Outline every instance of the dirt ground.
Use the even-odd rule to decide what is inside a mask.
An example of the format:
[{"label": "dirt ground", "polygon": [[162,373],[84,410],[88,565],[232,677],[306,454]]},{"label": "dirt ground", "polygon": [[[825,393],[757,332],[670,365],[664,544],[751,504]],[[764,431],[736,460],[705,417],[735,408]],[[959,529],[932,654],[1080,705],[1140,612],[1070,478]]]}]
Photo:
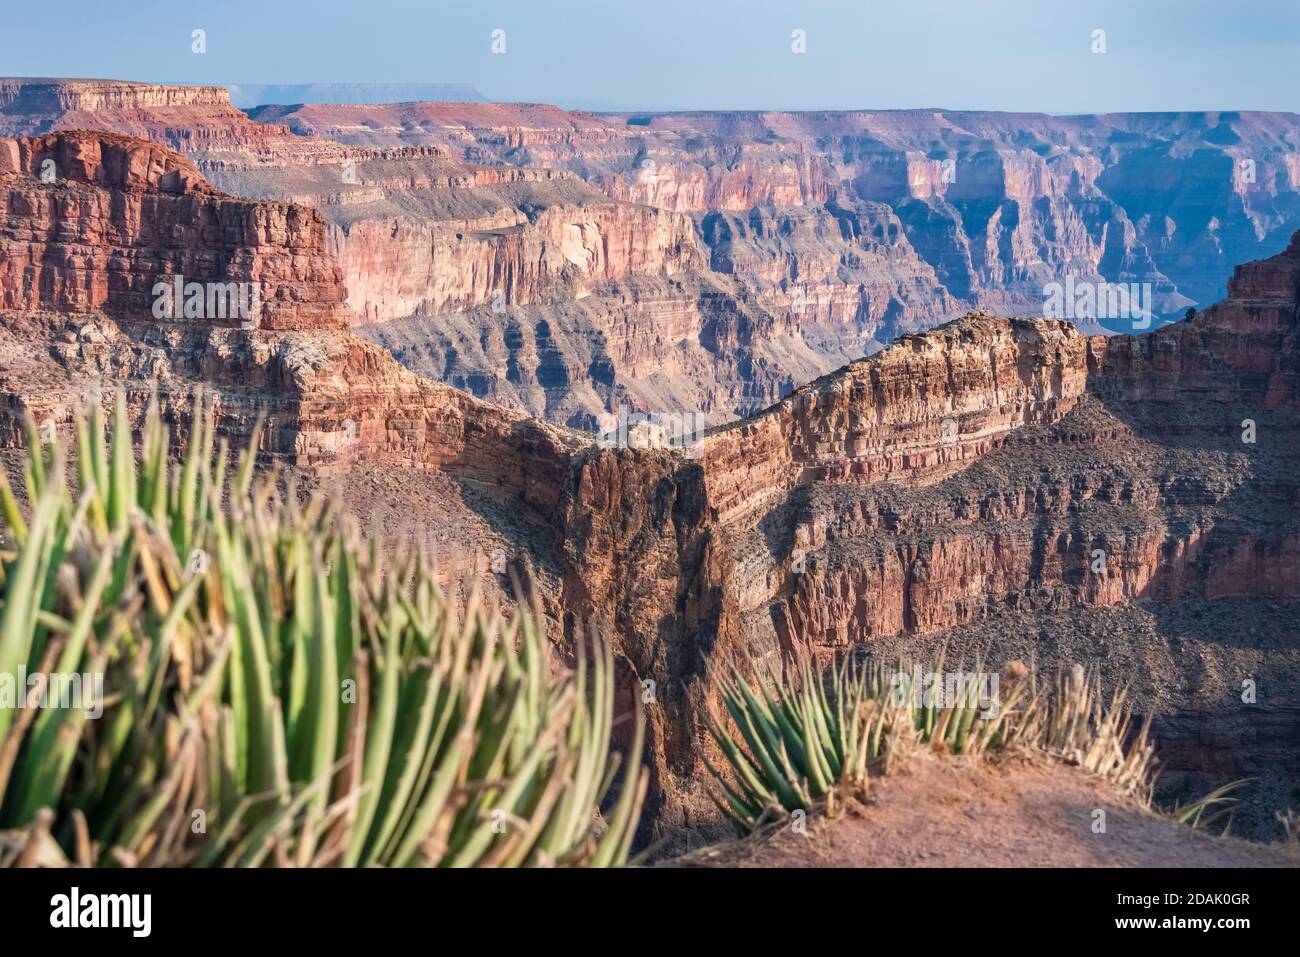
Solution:
[{"label": "dirt ground", "polygon": [[[786,826],[762,840],[721,845],[688,854],[668,864],[680,866],[765,867],[1300,867],[1300,846],[1251,844],[1227,835],[1199,831],[1152,812],[1119,795],[1106,782],[1082,770],[1033,756],[1017,756],[982,762],[918,752],[884,778],[873,779],[864,806],[850,806],[833,819],[809,814],[804,834]],[[1093,832],[1099,811],[1105,813],[1105,833]]]}]

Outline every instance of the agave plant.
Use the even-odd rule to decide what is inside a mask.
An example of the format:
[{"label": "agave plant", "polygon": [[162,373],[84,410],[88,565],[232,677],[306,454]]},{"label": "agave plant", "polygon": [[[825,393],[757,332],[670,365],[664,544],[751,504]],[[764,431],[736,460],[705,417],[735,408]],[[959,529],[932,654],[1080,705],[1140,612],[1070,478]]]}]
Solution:
[{"label": "agave plant", "polygon": [[[727,774],[705,760],[718,788],[712,801],[744,836],[771,822],[866,787],[871,767],[887,771],[890,759],[908,743],[921,743],[943,752],[976,755],[1018,746],[1035,748],[1083,766],[1145,800],[1149,794],[1152,751],[1148,738],[1149,719],[1133,735],[1123,693],[1116,694],[1104,705],[1097,680],[1077,668],[1059,677],[1054,693],[1040,693],[1036,677],[1014,663],[992,697],[974,680],[955,684],[955,694],[923,694],[901,679],[917,670],[899,663],[895,669],[846,657],[824,676],[805,659],[782,671],[735,670],[718,681],[725,716],[714,710],[706,723],[725,760]],[[943,675],[944,653],[926,674]],[[977,663],[974,674],[985,673]]]},{"label": "agave plant", "polygon": [[873,705],[880,696],[872,681],[874,675],[862,669],[850,673],[847,658],[843,666],[834,672],[830,695],[805,659],[794,672],[768,676],[769,680],[749,680],[737,670],[728,678],[718,676],[719,696],[741,740],[732,734],[725,720],[713,711],[706,724],[733,772],[734,785],[704,756],[705,763],[721,788],[722,797],[711,795],[716,806],[745,833],[767,819],[778,806],[790,811],[808,808],[837,786],[865,784],[868,764],[879,755],[882,724]]},{"label": "agave plant", "polygon": [[611,651],[596,641],[576,655],[576,668],[552,670],[536,604],[505,617],[472,592],[463,610],[438,587],[435,567],[420,548],[399,547],[388,557],[378,541],[365,542],[341,507],[317,495],[303,506],[271,476],[255,477],[252,455],[244,453],[232,475],[224,442],[215,451],[212,416],[196,413],[182,461],[173,462],[157,403],[151,403],[135,447],[124,397],[118,396],[108,443],[97,406],[77,421],[76,483],[66,480],[65,453],[30,426],[25,479],[28,516],[0,474],[0,496],[7,547],[0,565],[0,674],[103,675],[103,696],[68,707],[38,707],[39,687],[27,702],[0,701],[0,833],[0,862],[177,865],[611,865],[626,862],[646,789],[640,719],[621,788],[602,831],[599,810],[612,786],[620,758],[610,752],[614,672]]}]

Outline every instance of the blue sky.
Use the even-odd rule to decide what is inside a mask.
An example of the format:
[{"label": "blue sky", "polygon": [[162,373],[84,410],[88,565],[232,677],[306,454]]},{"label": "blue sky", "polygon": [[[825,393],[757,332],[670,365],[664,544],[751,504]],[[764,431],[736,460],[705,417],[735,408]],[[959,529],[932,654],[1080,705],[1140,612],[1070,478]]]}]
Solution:
[{"label": "blue sky", "polygon": [[[611,0],[66,0],[53,4],[7,1],[0,16],[0,71],[7,75],[92,76],[187,83],[406,82],[470,82],[491,100],[551,102],[592,109],[824,109],[937,107],[1070,113],[1131,110],[1300,109],[1300,2],[1292,0]],[[191,52],[191,30],[207,33],[207,53]],[[491,53],[492,30],[505,30],[506,54]],[[792,30],[805,31],[807,53],[791,53]],[[1092,53],[1093,30],[1105,30],[1106,53]]]}]

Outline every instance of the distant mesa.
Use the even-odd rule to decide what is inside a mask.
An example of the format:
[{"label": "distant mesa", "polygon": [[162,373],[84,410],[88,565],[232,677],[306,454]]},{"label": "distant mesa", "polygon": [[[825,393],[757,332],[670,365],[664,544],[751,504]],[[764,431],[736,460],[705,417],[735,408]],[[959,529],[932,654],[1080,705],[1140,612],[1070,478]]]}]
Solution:
[{"label": "distant mesa", "polygon": [[231,103],[242,110],[264,105],[313,104],[383,104],[421,101],[471,103],[487,102],[486,98],[471,84],[455,83],[306,83],[302,84],[233,84],[228,86]]}]

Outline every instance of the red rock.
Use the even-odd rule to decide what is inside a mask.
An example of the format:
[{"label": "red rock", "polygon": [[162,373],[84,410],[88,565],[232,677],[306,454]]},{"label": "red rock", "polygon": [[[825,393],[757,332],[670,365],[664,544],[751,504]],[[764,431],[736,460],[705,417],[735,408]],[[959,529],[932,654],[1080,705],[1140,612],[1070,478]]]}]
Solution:
[{"label": "red rock", "polygon": [[[346,328],[345,292],[339,267],[324,255],[325,223],[315,211],[287,204],[241,201],[219,194],[207,184],[193,164],[159,145],[112,134],[75,132],[54,134],[23,140],[0,140],[0,191],[5,192],[8,221],[0,237],[0,308],[84,313],[98,310],[127,319],[152,315],[156,285],[177,275],[199,282],[256,282],[262,307],[256,322],[266,329]],[[55,182],[40,179],[46,169]]]}]

